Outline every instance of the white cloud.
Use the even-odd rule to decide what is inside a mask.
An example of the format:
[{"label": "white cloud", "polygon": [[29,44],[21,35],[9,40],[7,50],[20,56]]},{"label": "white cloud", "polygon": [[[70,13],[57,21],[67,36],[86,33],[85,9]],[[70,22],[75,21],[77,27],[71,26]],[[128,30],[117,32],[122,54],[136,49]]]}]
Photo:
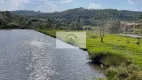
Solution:
[{"label": "white cloud", "polygon": [[57,10],[58,8],[56,4],[56,1],[55,3],[51,1],[47,0],[0,0],[0,10],[6,11],[4,10],[11,10],[9,11],[14,10],[32,10],[46,12],[53,12]]},{"label": "white cloud", "polygon": [[127,0],[130,2],[128,3],[135,4],[142,4],[142,0]]},{"label": "white cloud", "polygon": [[60,0],[60,4],[72,3],[71,2],[73,1],[71,0]]},{"label": "white cloud", "polygon": [[50,8],[52,12],[55,11],[56,11],[57,7],[55,4],[51,3],[47,3],[46,6],[47,4]]},{"label": "white cloud", "polygon": [[11,9],[16,10],[20,8],[20,5],[30,3],[30,0],[11,0]]},{"label": "white cloud", "polygon": [[52,12],[56,11],[58,7],[54,4],[52,3],[48,3],[50,2],[43,4],[37,7],[37,10],[39,10],[43,12]]},{"label": "white cloud", "polygon": [[89,3],[88,8],[89,9],[101,9],[102,7],[102,5],[101,4]]},{"label": "white cloud", "polygon": [[18,6],[23,3],[29,3],[29,0],[10,0],[12,1],[10,2],[16,6]]}]

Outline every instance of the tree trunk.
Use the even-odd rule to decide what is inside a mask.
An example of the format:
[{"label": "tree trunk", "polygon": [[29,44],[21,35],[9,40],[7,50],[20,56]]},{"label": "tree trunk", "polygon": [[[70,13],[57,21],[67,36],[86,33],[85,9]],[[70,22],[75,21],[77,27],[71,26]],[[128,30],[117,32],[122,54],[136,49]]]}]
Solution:
[{"label": "tree trunk", "polygon": [[103,44],[103,36],[101,36],[101,41]]}]

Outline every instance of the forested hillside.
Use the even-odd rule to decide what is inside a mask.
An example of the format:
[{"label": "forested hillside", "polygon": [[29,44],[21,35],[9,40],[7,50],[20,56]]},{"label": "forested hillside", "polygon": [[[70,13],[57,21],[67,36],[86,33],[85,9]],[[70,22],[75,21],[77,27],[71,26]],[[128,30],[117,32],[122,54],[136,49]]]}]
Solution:
[{"label": "forested hillside", "polygon": [[90,9],[76,8],[74,9],[70,9],[65,11],[59,12],[49,13],[45,13],[43,14],[39,12],[32,12],[32,10],[30,15],[29,12],[30,11],[20,11],[14,12],[17,14],[29,16],[31,16],[35,18],[48,18],[54,21],[59,21],[60,23],[69,24],[67,23],[72,23],[72,24],[78,20],[76,19],[80,19],[80,20],[83,26],[84,25],[89,25],[96,26],[101,23],[105,21],[103,20],[114,20],[129,21],[134,21],[139,20],[139,16],[142,15],[142,12],[134,11],[121,10],[111,9],[102,9],[98,10]]},{"label": "forested hillside", "polygon": [[24,16],[33,16],[41,14],[43,14],[43,13],[39,11],[35,11],[25,10],[17,10],[15,11],[11,11],[12,13]]},{"label": "forested hillside", "polygon": [[[133,22],[139,20],[139,19],[142,14],[142,12],[134,11],[128,11],[124,10],[120,11],[115,9],[109,9],[95,10],[91,9],[75,8],[76,9],[71,9],[64,11],[61,12],[47,13],[38,12],[25,10],[11,11],[12,12],[7,11],[3,12],[1,10],[0,15],[0,27],[3,28],[48,28],[53,29],[51,28],[62,29],[80,30],[84,29],[83,25],[84,26],[103,26],[105,25],[108,29],[113,28],[113,29],[118,29],[118,26],[114,26],[114,24],[116,24],[120,25],[120,22],[123,21],[131,21]],[[119,31],[117,30],[114,32]]]},{"label": "forested hillside", "polygon": [[15,28],[26,28],[25,25],[25,23],[27,19],[21,16],[14,14],[13,14],[8,11],[0,11],[0,28],[6,29],[7,27],[8,29]]},{"label": "forested hillside", "polygon": [[13,12],[5,11],[0,11],[0,29],[18,29],[16,28],[21,29],[28,29],[43,28],[51,28],[49,29],[54,28],[57,26],[58,22],[53,21],[49,19],[43,19],[31,17],[26,17],[28,16],[14,14]]}]

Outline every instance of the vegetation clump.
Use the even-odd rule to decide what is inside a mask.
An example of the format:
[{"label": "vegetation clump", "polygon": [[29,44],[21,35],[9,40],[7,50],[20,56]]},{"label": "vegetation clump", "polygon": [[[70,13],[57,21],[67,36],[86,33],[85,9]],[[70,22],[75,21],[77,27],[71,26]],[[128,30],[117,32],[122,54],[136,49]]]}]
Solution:
[{"label": "vegetation clump", "polygon": [[129,80],[142,80],[142,71],[137,71],[139,72],[136,72],[132,75],[130,76]]}]

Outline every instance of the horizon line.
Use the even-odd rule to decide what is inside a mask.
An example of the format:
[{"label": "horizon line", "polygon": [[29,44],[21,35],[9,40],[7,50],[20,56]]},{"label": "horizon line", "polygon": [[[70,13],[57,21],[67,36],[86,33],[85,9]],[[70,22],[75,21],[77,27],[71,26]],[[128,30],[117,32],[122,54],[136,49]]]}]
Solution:
[{"label": "horizon line", "polygon": [[47,12],[42,11],[38,10],[33,10],[23,9],[11,10],[0,10],[1,11],[21,11],[19,10],[24,11],[31,11],[45,13],[50,13],[61,12],[69,10],[83,8],[81,9],[94,10],[105,10],[109,9],[121,11],[125,10],[126,11],[132,11],[136,12],[134,11],[138,12],[142,12],[142,11],[138,10],[133,10],[123,9],[119,9],[109,8],[97,9],[91,9],[80,7],[76,8],[73,8],[67,9],[60,11]]}]

